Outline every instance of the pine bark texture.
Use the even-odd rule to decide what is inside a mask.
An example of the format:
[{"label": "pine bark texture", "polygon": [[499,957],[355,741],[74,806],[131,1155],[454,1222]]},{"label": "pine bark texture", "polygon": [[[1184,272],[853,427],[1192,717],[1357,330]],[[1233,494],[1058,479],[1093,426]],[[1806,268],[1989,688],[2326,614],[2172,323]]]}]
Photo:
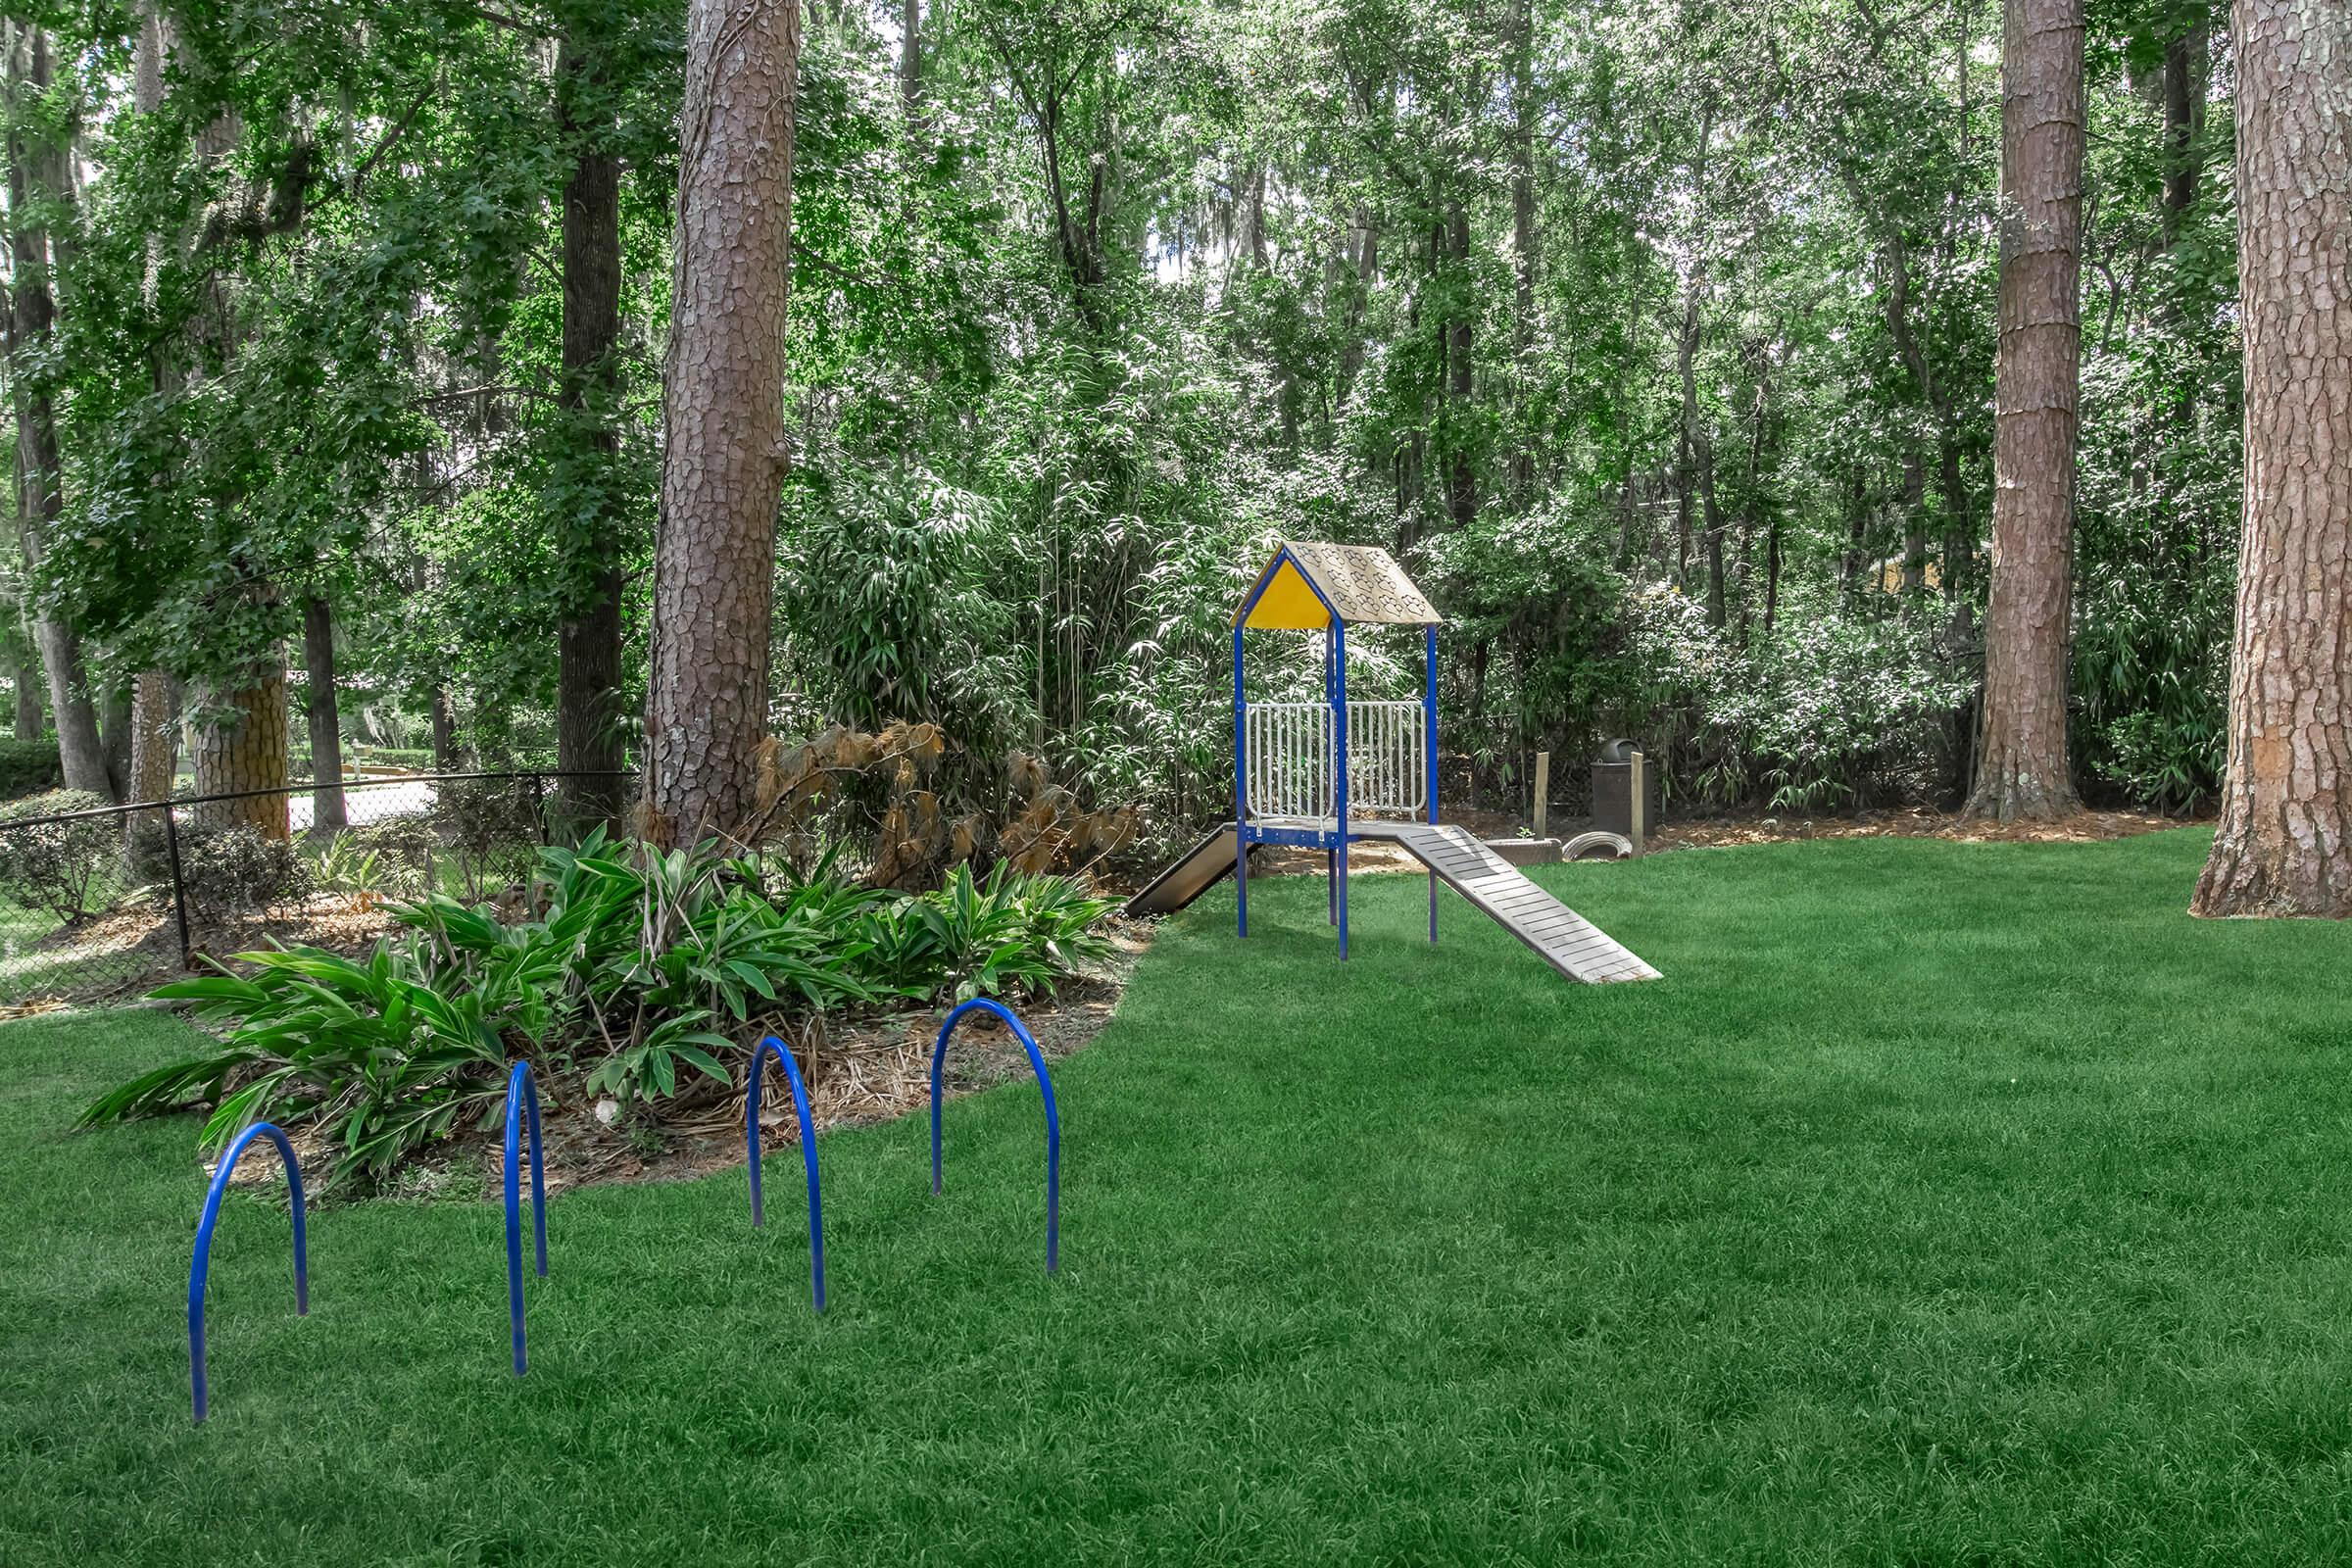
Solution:
[{"label": "pine bark texture", "polygon": [[[614,774],[624,760],[616,700],[622,673],[623,602],[622,526],[612,471],[618,443],[612,423],[620,319],[619,162],[601,123],[588,124],[567,105],[564,129],[578,146],[563,197],[563,376],[558,395],[581,478],[576,555],[582,574],[575,601],[559,627],[558,767],[568,774]],[[623,780],[586,775],[563,781],[564,815],[578,823],[611,820],[618,813]],[[558,73],[588,94],[595,87],[595,57],[566,39]]]},{"label": "pine bark texture", "polygon": [[777,514],[788,459],[784,405],[794,102],[801,21],[798,0],[691,0],[671,325],[666,363],[661,531],[657,547],[654,630],[647,709],[642,829],[659,842],[681,842],[745,826],[754,813],[757,748],[764,738]]},{"label": "pine bark texture", "polygon": [[130,760],[125,789],[127,801],[148,802],[168,799],[173,790],[177,763],[179,696],[176,684],[164,670],[148,670],[133,678]]},{"label": "pine bark texture", "polygon": [[312,832],[331,834],[348,825],[342,780],[344,776],[339,734],[339,708],[331,609],[325,600],[313,595],[305,600],[305,661],[308,733],[312,750],[312,776],[316,784]]},{"label": "pine bark texture", "polygon": [[287,786],[287,710],[284,664],[276,661],[256,679],[206,706],[226,710],[225,717],[198,728],[190,754],[198,796],[259,791],[277,792],[195,807],[196,821],[215,827],[248,827],[267,838],[283,841],[291,837]]},{"label": "pine bark texture", "polygon": [[2244,372],[2244,492],[2229,720],[2229,757],[2217,839],[2191,904],[2195,913],[2352,915],[2352,12],[2338,0],[2236,0],[2231,30],[2236,62],[2236,181]]},{"label": "pine bark texture", "polygon": [[2080,378],[2080,292],[2084,114],[2082,0],[2006,0],[2003,49],[2002,163],[2003,214],[1995,398],[1995,489],[1991,584],[1985,629],[1984,729],[1969,814],[2005,821],[2058,816],[2080,808],[2069,768],[2068,718],[2072,533]]}]

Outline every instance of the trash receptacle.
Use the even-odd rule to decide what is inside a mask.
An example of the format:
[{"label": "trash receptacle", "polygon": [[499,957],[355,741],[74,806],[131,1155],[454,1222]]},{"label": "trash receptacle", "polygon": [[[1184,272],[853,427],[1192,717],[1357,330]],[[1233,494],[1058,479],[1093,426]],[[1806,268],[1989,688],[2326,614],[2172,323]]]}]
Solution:
[{"label": "trash receptacle", "polygon": [[1593,828],[1618,834],[1628,840],[1637,855],[1642,852],[1646,823],[1647,789],[1642,755],[1629,739],[1616,739],[1605,744],[1592,767]]}]

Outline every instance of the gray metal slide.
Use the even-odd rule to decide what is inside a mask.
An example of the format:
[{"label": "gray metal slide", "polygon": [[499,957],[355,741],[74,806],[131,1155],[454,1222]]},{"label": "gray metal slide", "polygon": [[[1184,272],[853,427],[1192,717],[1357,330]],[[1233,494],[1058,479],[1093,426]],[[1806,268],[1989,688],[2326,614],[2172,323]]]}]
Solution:
[{"label": "gray metal slide", "polygon": [[[1393,841],[1565,976],[1584,983],[1610,983],[1660,978],[1657,970],[1540,888],[1462,826],[1361,819],[1350,824],[1358,837]],[[1160,914],[1183,908],[1235,869],[1235,835],[1230,823],[1213,832],[1130,900],[1124,911],[1130,915]]]}]

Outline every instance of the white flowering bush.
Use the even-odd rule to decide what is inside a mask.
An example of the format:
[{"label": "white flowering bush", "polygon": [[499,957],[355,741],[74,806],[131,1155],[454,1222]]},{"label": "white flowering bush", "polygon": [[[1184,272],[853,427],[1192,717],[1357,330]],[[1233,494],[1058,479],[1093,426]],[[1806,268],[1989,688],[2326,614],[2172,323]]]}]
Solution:
[{"label": "white flowering bush", "polygon": [[1729,631],[1707,626],[1702,606],[1670,587],[1653,587],[1629,596],[1627,627],[1652,676],[1664,734],[1660,748],[1668,790],[1717,805],[1759,802],[1781,811],[1821,811],[1936,796],[1948,761],[1947,722],[1973,690],[1966,668],[1940,651],[1930,629],[1895,618],[1871,620],[1804,613],[1752,636],[1742,650]]}]

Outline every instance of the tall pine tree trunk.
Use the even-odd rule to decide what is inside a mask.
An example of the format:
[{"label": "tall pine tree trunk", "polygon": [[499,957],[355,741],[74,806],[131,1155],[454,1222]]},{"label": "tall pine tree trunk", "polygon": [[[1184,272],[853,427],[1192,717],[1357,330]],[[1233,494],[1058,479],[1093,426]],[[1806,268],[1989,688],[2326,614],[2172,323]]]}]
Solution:
[{"label": "tall pine tree trunk", "polygon": [[582,826],[615,817],[623,790],[615,773],[623,760],[617,697],[621,678],[623,626],[622,502],[615,472],[617,440],[612,426],[621,287],[618,162],[602,115],[591,123],[575,105],[594,94],[599,71],[594,49],[568,37],[562,48],[558,70],[565,88],[564,129],[577,148],[564,194],[562,379],[558,390],[568,447],[567,459],[579,482],[566,487],[574,498],[566,523],[574,571],[573,602],[559,630],[558,767],[576,776],[563,781],[564,815]]},{"label": "tall pine tree trunk", "polygon": [[2004,22],[2002,145],[2004,204],[1995,399],[1995,494],[1991,587],[1986,620],[1984,735],[1968,814],[2004,820],[2057,816],[2078,808],[2069,765],[2068,719],[2072,526],[2079,396],[2081,227],[2084,140],[2083,0],[2008,0]]},{"label": "tall pine tree trunk", "polygon": [[162,670],[149,670],[136,675],[133,685],[130,761],[125,793],[130,801],[148,802],[168,799],[173,791],[176,773],[179,730],[179,695],[176,682]]},{"label": "tall pine tree trunk", "polygon": [[2352,557],[2352,9],[2312,0],[2236,0],[2231,31],[2236,63],[2236,178],[2245,396],[2245,479],[2229,723],[2229,758],[2219,831],[2191,906],[2197,914],[2352,914],[2352,578],[2345,565]]},{"label": "tall pine tree trunk", "polygon": [[196,794],[200,796],[237,796],[196,807],[197,820],[210,826],[249,827],[266,838],[282,841],[290,838],[287,755],[287,713],[284,653],[274,648],[265,653],[247,675],[231,688],[215,692],[201,705],[212,715],[196,732],[191,750]]},{"label": "tall pine tree trunk", "polygon": [[788,458],[784,409],[795,87],[800,36],[800,0],[691,0],[670,336],[666,361],[662,524],[657,548],[654,633],[646,717],[643,828],[657,842],[680,842],[746,827],[755,812],[756,751],[767,733],[766,703],[777,513]]},{"label": "tall pine tree trunk", "polygon": [[[15,269],[10,299],[11,380],[18,422],[19,523],[27,576],[38,573],[47,541],[63,515],[62,466],[50,394],[41,363],[48,355],[55,318],[48,229],[38,221],[41,208],[70,198],[72,172],[62,140],[29,132],[37,122],[26,101],[46,93],[53,80],[48,36],[42,28],[19,28],[9,40],[7,71],[11,106],[9,176]],[[50,614],[37,614],[31,629],[44,665],[66,787],[111,796],[114,786],[74,626]]]}]

